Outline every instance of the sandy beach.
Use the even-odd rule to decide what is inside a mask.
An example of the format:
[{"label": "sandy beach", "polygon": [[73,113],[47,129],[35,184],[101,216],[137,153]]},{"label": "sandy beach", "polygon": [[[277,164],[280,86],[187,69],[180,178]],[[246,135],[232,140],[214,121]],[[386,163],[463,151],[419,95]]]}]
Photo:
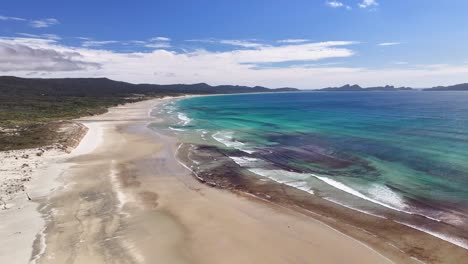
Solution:
[{"label": "sandy beach", "polygon": [[59,143],[38,148],[6,151],[0,152],[0,238],[0,263],[28,263],[31,258],[33,247],[33,242],[44,228],[45,224],[44,220],[37,209],[42,200],[50,196],[53,192],[64,188],[64,182],[59,181],[59,176],[69,165],[66,160],[75,155],[80,155],[93,148],[93,133],[89,133],[86,140],[81,140],[89,130],[79,123],[65,122],[59,128],[66,138],[64,145]]},{"label": "sandy beach", "polygon": [[0,264],[455,264],[468,264],[468,48],[468,36],[462,25],[468,24],[468,0],[451,1],[357,0],[287,1],[81,1],[3,1],[0,15]]},{"label": "sandy beach", "polygon": [[[147,126],[160,120],[150,115],[152,109],[173,98],[147,100],[112,108],[105,114],[77,120],[77,124],[86,128],[86,135],[74,139],[77,144],[68,149],[54,148],[2,152],[2,205],[4,209],[0,211],[0,236],[6,238],[0,241],[0,263],[262,263],[422,263],[390,242],[402,227],[390,225],[370,216],[331,206],[303,196],[299,190],[265,182],[251,181],[243,191],[214,188],[199,179],[175,156],[181,147],[176,138],[160,134]],[[415,255],[431,257],[427,263],[446,263],[464,256],[461,250],[422,232],[405,229],[406,233],[419,232],[399,241],[414,245]],[[440,249],[430,256],[417,247],[422,238]],[[388,227],[386,239],[381,239],[364,230],[384,229]],[[256,192],[280,197],[272,200],[259,195],[249,195]],[[454,257],[438,258],[444,252],[453,253]],[[8,185],[11,181],[24,184]]]},{"label": "sandy beach", "polygon": [[[80,120],[89,130],[79,146],[69,154],[56,154],[53,159],[46,160],[33,181],[41,184],[30,186],[32,201],[25,201],[22,210],[6,210],[2,212],[2,232],[9,240],[1,240],[0,263],[119,263],[355,263],[391,263],[391,261],[362,243],[335,230],[303,214],[253,198],[239,196],[228,191],[211,188],[197,181],[185,167],[173,155],[178,145],[175,139],[157,134],[147,128],[148,123],[158,120],[149,116],[150,109],[167,99],[146,101],[113,108],[106,114]],[[37,205],[42,218],[33,210]],[[47,191],[38,191],[48,185]],[[16,221],[21,213],[22,221]]]}]

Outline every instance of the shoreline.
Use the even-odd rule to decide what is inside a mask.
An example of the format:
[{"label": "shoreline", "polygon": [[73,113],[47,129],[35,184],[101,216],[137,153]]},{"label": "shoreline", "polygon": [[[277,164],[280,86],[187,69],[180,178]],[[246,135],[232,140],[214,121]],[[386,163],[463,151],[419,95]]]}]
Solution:
[{"label": "shoreline", "polygon": [[[192,173],[192,174],[200,183],[209,185],[210,187],[219,188],[223,190],[231,191],[231,192],[240,196],[243,196],[253,200],[253,202],[258,202],[258,201],[269,204],[273,206],[278,206],[283,208],[286,210],[292,210],[296,212],[301,212],[302,208],[298,210],[297,208],[295,209],[288,206],[283,205],[279,203],[272,202],[268,197],[263,197],[259,195],[254,194],[247,191],[237,190],[233,190],[228,188],[224,188],[212,182],[208,182],[204,179],[196,174],[193,170],[182,161],[178,157],[180,148],[183,144],[179,142],[175,155],[180,164]],[[383,258],[387,260],[391,263],[395,263],[392,260],[377,250],[368,245],[364,242],[333,227],[317,219],[316,217],[318,214],[309,210],[307,216],[309,216],[320,224],[332,229],[337,232],[351,239],[367,248],[381,256]],[[280,186],[282,184],[277,182]]]},{"label": "shoreline", "polygon": [[73,120],[86,128],[86,135],[85,133],[69,153],[67,153],[60,157],[60,160],[55,161],[55,163],[48,166],[54,169],[54,166],[62,166],[58,169],[55,169],[57,173],[51,174],[54,178],[52,179],[56,187],[48,193],[46,193],[36,202],[39,204],[37,210],[40,214],[43,222],[43,225],[40,232],[36,234],[32,247],[32,251],[29,263],[36,264],[45,252],[47,247],[46,243],[47,233],[46,234],[47,227],[48,215],[43,213],[49,205],[48,200],[57,193],[65,191],[73,185],[73,182],[67,182],[67,179],[63,175],[65,171],[71,168],[74,164],[70,160],[81,155],[85,155],[91,152],[102,143],[102,129],[99,125],[82,123],[78,120]]},{"label": "shoreline", "polygon": [[[185,150],[176,138],[161,134],[147,127],[150,123],[158,122],[160,118],[150,116],[155,106],[169,100],[180,100],[180,98],[166,98],[143,101],[111,108],[108,113],[76,120],[88,128],[88,132],[74,151],[44,165],[49,171],[56,170],[47,177],[53,181],[41,185],[50,185],[48,191],[29,205],[38,205],[44,225],[36,232],[32,252],[27,258],[33,263],[62,263],[67,261],[77,263],[98,263],[116,261],[142,263],[157,259],[170,263],[276,263],[317,260],[321,263],[420,263],[407,252],[402,252],[392,244],[384,245],[381,238],[375,237],[366,230],[343,221],[344,216],[373,223],[380,220],[354,212],[341,215],[337,212],[352,210],[329,205],[330,201],[313,202],[314,208],[305,208],[293,203],[292,197],[308,200],[302,191],[276,183],[272,184],[245,178],[246,189],[215,188],[203,183],[204,178],[192,174],[190,166],[178,158]],[[6,257],[19,263],[25,263],[8,255],[2,255],[0,250],[0,260]],[[4,253],[12,250],[19,246],[5,244]],[[423,259],[429,263],[442,263],[440,259]],[[406,229],[393,229],[388,232],[406,232]],[[411,229],[422,234],[422,240],[430,235]],[[22,259],[26,258],[26,248],[22,253]],[[277,193],[286,194],[286,198],[281,198]],[[27,244],[23,238],[23,246]]]},{"label": "shoreline", "polygon": [[[81,120],[84,124],[102,128],[102,139],[94,150],[70,158],[65,162],[71,165],[61,177],[67,186],[48,198],[41,211],[46,218],[46,226],[44,240],[46,247],[39,251],[40,239],[36,240],[36,254],[41,252],[35,263],[48,263],[51,259],[56,263],[68,261],[76,263],[98,263],[115,260],[143,263],[157,258],[166,263],[264,263],[282,263],[290,261],[309,261],[312,257],[324,263],[391,263],[384,257],[360,243],[307,216],[289,209],[202,185],[174,158],[178,140],[154,132],[147,127],[148,122],[157,122],[158,117],[147,117],[154,105],[168,99],[141,102],[110,109],[107,114]],[[335,247],[343,249],[342,254],[336,254]],[[96,129],[90,126],[91,133]],[[233,248],[238,253],[232,254]]]},{"label": "shoreline", "polygon": [[[191,170],[195,178],[201,182],[212,187],[229,190],[242,196],[251,196],[266,202],[289,208],[304,213],[341,232],[352,237],[357,240],[371,245],[376,250],[393,256],[393,260],[404,262],[409,257],[417,261],[432,263],[449,263],[462,261],[468,257],[466,241],[450,234],[456,234],[464,237],[453,227],[427,216],[399,211],[387,213],[381,215],[363,211],[341,204],[335,201],[315,196],[309,192],[296,187],[288,185],[249,171],[232,159],[230,152],[219,151],[216,147],[191,143],[182,143],[177,150],[184,149],[178,154],[185,167]],[[209,163],[207,171],[200,170],[199,164]],[[431,221],[438,221],[439,226],[429,227],[435,223]],[[402,219],[395,216],[399,214],[403,215]],[[196,159],[187,157],[194,154]],[[193,147],[197,148],[194,152]],[[225,176],[227,172],[229,176]]]}]

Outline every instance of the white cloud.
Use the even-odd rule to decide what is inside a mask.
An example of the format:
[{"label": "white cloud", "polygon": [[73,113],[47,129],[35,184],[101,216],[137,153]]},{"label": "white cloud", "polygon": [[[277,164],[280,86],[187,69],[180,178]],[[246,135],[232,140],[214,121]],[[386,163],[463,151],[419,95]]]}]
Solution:
[{"label": "white cloud", "polygon": [[[221,80],[221,76],[229,77],[232,71],[244,71],[248,74],[256,74],[263,71],[253,69],[256,63],[272,63],[296,60],[316,61],[328,58],[339,58],[353,56],[353,51],[345,47],[355,42],[343,41],[338,41],[276,46],[265,46],[254,49],[237,49],[221,52],[214,52],[201,49],[189,52],[180,52],[168,51],[160,48],[151,52],[142,52],[120,53],[99,49],[91,48],[95,45],[103,44],[103,42],[93,42],[81,48],[63,46],[52,40],[25,38],[9,38],[2,41],[12,44],[19,44],[35,49],[53,50],[59,53],[75,53],[82,55],[81,61],[101,65],[101,69],[92,71],[103,76],[130,81],[137,81],[132,75],[142,77],[141,81],[151,81],[146,78],[154,77],[154,72],[167,73],[162,76],[171,76],[171,81],[178,82],[177,78],[182,78],[179,82],[210,81]],[[76,76],[91,75],[84,70],[80,70]],[[5,67],[15,62],[3,61]],[[221,83],[232,82],[232,79]],[[61,76],[58,72],[54,75]],[[163,82],[171,82],[167,80]]]},{"label": "white cloud", "polygon": [[60,40],[61,38],[61,37],[55,34],[43,34],[37,35],[39,34],[22,33],[17,33],[17,35],[30,38],[48,39],[55,40]]},{"label": "white cloud", "polygon": [[57,19],[53,18],[47,18],[35,20],[28,19],[10,16],[6,16],[0,15],[0,21],[26,21],[31,27],[38,28],[45,28],[56,25],[60,23]]},{"label": "white cloud", "polygon": [[402,43],[398,42],[385,42],[383,43],[379,43],[378,46],[390,46],[399,45]]},{"label": "white cloud", "polygon": [[325,4],[331,7],[335,8],[339,7],[343,7],[344,5],[343,3],[336,1],[329,1],[325,2]]},{"label": "white cloud", "polygon": [[398,65],[408,65],[409,63],[405,61],[394,61],[391,63]]},{"label": "white cloud", "polygon": [[104,41],[86,40],[87,41],[83,41],[82,44],[83,47],[95,47],[102,46],[110,44],[118,43],[118,41],[110,40]]},{"label": "white cloud", "polygon": [[250,40],[234,40],[236,39],[228,40],[222,40],[210,38],[208,39],[194,39],[186,40],[184,41],[191,42],[209,43],[216,44],[220,44],[225,45],[236,46],[246,48],[259,48],[263,46],[268,46],[268,45],[255,42],[254,42]]},{"label": "white cloud", "polygon": [[188,39],[183,41],[190,42],[195,42],[208,43],[212,43],[219,42],[214,39],[210,38],[207,39]]},{"label": "white cloud", "polygon": [[59,36],[55,34],[42,34],[41,36],[46,38],[49,39],[56,40],[60,40],[63,39]]},{"label": "white cloud", "polygon": [[0,15],[0,20],[5,21],[11,20],[12,21],[26,21],[26,19],[17,17],[5,16]]},{"label": "white cloud", "polygon": [[323,42],[299,44],[295,45],[273,46],[262,46],[261,48],[244,50],[237,50],[221,53],[217,56],[227,56],[239,63],[269,63],[293,61],[313,61],[330,58],[336,58],[349,57],[355,54],[353,51],[347,48],[343,47],[355,44],[355,42],[349,41],[331,41],[327,42]]},{"label": "white cloud", "polygon": [[352,9],[350,6],[338,1],[326,1],[325,4],[330,7],[333,8],[345,8],[349,10]]},{"label": "white cloud", "polygon": [[[373,69],[369,68],[345,66],[347,64],[333,64],[322,59],[343,58],[352,57],[354,53],[350,45],[356,43],[349,41],[333,41],[292,45],[270,46],[248,49],[237,49],[220,52],[215,52],[202,49],[188,52],[179,52],[159,49],[148,52],[117,52],[89,47],[68,47],[49,39],[23,38],[0,38],[2,50],[0,56],[0,73],[6,72],[10,75],[29,77],[107,77],[113,79],[138,83],[190,83],[205,82],[215,85],[221,84],[258,85],[270,87],[280,87],[317,88],[342,85],[348,83],[357,83],[364,86],[374,86],[388,84],[399,86],[426,87],[467,82],[468,64],[456,65],[414,65],[402,67],[396,64],[386,68]],[[255,63],[271,63],[296,60],[312,62],[302,64],[298,63],[284,67],[256,67]]]},{"label": "white cloud", "polygon": [[41,48],[37,48],[22,44],[6,41],[3,39],[0,40],[0,72],[25,71],[38,71],[49,72],[72,71],[83,70],[89,67],[95,68],[99,67],[99,64],[80,60],[82,56],[78,52],[70,51],[65,51],[61,52],[53,49]]},{"label": "white cloud", "polygon": [[308,42],[311,40],[305,39],[282,39],[284,40],[279,40],[276,42],[281,43],[301,43]]},{"label": "white cloud", "polygon": [[130,40],[126,41],[122,40],[123,41],[109,40],[93,40],[92,38],[84,37],[77,37],[77,39],[83,40],[81,46],[86,48],[97,47],[105,46],[111,44],[118,44],[124,46],[128,46],[130,45],[144,47],[157,49],[166,48],[170,48],[171,46],[169,38],[162,37],[158,37],[152,38],[148,40]]},{"label": "white cloud", "polygon": [[342,7],[345,5],[341,2],[335,1],[327,1],[326,4],[327,5],[333,8],[337,8]]},{"label": "white cloud", "polygon": [[143,45],[147,43],[147,41],[136,40],[133,40],[126,42],[126,44],[130,44]]},{"label": "white cloud", "polygon": [[240,40],[220,40],[219,43],[227,45],[237,46],[247,48],[259,48],[265,45],[263,44],[248,41]]},{"label": "white cloud", "polygon": [[162,48],[168,48],[172,46],[169,43],[165,42],[157,42],[155,43],[144,43],[144,46],[150,48],[155,48],[159,49]]},{"label": "white cloud", "polygon": [[166,37],[155,37],[151,39],[149,40],[151,41],[171,41],[171,39]]},{"label": "white cloud", "polygon": [[149,48],[159,49],[166,48],[170,48],[171,46],[170,42],[171,40],[170,38],[164,37],[155,37],[146,41],[136,40],[130,42],[130,43],[142,46]]},{"label": "white cloud", "polygon": [[378,6],[378,4],[377,0],[362,0],[362,2],[357,5],[361,8],[365,8],[374,7]]},{"label": "white cloud", "polygon": [[59,24],[59,22],[57,19],[53,18],[45,18],[47,19],[34,20],[30,21],[30,25],[35,28],[44,28],[52,26]]},{"label": "white cloud", "polygon": [[353,51],[342,46],[348,46],[357,43],[350,41],[336,41],[309,43],[274,46],[256,43],[241,41],[232,40],[228,41],[219,41],[225,44],[242,47],[248,49],[235,49],[230,51],[220,52],[210,52],[202,49],[191,53],[200,56],[212,56],[216,58],[223,58],[235,63],[248,63],[252,64],[261,63],[274,63],[292,61],[314,61],[329,58],[333,58],[348,57],[354,55]]}]

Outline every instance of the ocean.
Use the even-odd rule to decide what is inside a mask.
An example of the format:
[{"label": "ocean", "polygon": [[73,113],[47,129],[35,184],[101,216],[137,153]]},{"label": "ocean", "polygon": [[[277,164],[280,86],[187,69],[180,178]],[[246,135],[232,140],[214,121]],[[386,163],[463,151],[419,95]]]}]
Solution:
[{"label": "ocean", "polygon": [[[194,146],[203,146],[205,150],[216,150],[234,162],[243,171],[299,189],[310,194],[363,213],[394,220],[435,235],[468,249],[466,235],[462,232],[443,233],[442,225],[457,230],[468,231],[468,92],[435,92],[403,91],[399,92],[306,92],[228,95],[195,97],[169,103],[152,114],[166,117],[163,122],[156,125],[160,129],[177,136],[181,142]],[[193,159],[192,170],[210,170],[212,163],[205,153],[205,159]],[[195,152],[201,148],[190,148],[189,157],[198,157]],[[425,219],[424,225],[417,221],[411,218]]]}]

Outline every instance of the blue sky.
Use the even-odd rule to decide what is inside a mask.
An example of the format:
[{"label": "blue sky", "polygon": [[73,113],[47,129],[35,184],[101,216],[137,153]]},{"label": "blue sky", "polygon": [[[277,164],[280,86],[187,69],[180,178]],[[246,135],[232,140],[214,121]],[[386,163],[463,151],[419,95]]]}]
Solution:
[{"label": "blue sky", "polygon": [[263,85],[271,87],[292,86],[302,88],[315,88],[353,83],[369,86],[386,84],[422,87],[468,82],[468,18],[465,13],[468,8],[468,1],[458,0],[441,1],[435,0],[353,0],[227,1],[88,1],[32,1],[17,0],[3,2],[0,11],[0,74],[30,77],[103,77],[139,83],[193,83]]}]

